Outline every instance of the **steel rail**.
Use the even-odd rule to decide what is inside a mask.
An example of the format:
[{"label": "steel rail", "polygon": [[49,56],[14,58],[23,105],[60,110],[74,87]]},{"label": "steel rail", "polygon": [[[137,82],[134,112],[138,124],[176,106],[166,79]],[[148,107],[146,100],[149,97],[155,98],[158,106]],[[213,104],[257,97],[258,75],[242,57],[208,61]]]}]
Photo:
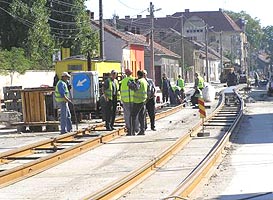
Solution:
[{"label": "steel rail", "polygon": [[243,101],[239,95],[239,94],[235,92],[240,102],[240,105],[239,112],[234,122],[229,128],[221,139],[218,141],[207,155],[199,164],[195,169],[193,169],[189,176],[184,179],[175,190],[171,193],[169,197],[163,199],[175,199],[173,200],[184,198],[188,198],[189,196],[197,186],[204,177],[209,173],[212,168],[221,157],[223,151],[226,146],[229,142],[230,137],[233,131],[236,127],[243,115],[244,102]]},{"label": "steel rail", "polygon": [[[34,175],[59,164],[78,155],[97,147],[124,135],[125,135],[125,126],[121,127],[116,130],[98,135],[84,141],[78,143],[76,139],[87,136],[92,136],[92,131],[98,129],[98,131],[102,129],[102,123],[97,124],[90,127],[66,134],[62,135],[49,139],[31,144],[12,150],[6,152],[0,153],[0,162],[2,165],[13,161],[17,159],[23,158],[31,160],[30,162],[21,165],[10,169],[5,170],[0,172],[0,188],[4,187]],[[160,119],[179,111],[183,108],[183,105],[178,105],[167,110],[156,114],[156,120]],[[32,157],[27,157],[34,154],[36,150],[47,150],[50,149],[54,152],[38,159],[33,160]],[[64,143],[76,143],[76,145],[63,149],[58,148]],[[122,118],[118,118],[117,121],[122,121]]]},{"label": "steel rail", "polygon": [[[187,143],[191,140],[192,136],[196,135],[201,129],[202,121],[199,121],[191,130],[176,141],[176,142],[161,153],[153,158],[151,161],[149,161],[139,168],[133,171],[127,175],[111,183],[102,189],[82,198],[85,200],[90,200],[88,199],[97,200],[104,200],[115,199],[125,193],[135,185],[142,180],[149,176],[156,171],[156,169],[162,166],[172,158],[175,154],[183,149]],[[207,117],[205,121],[209,120],[217,113],[221,110],[224,104],[224,100],[222,98],[221,102],[215,110]]]}]

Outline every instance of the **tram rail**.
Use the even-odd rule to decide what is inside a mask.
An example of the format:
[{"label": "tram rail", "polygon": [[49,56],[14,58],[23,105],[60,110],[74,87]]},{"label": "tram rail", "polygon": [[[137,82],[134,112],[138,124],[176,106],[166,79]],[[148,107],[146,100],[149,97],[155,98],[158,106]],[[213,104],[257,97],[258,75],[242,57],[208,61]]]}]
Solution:
[{"label": "tram rail", "polygon": [[[120,125],[120,127],[110,132],[105,132],[104,123],[99,123],[80,130],[55,137],[31,144],[12,150],[0,154],[0,188],[4,187],[21,180],[34,175],[59,164],[65,161],[97,147],[103,144],[125,135],[125,128],[123,124],[123,118],[117,118],[116,122]],[[156,113],[156,120],[163,118],[181,110],[185,106],[182,104],[175,107],[171,107],[166,110]]]},{"label": "tram rail", "polygon": [[138,184],[139,180],[143,180],[155,173],[157,169],[164,165],[180,151],[190,142],[192,138],[197,136],[198,132],[200,132],[203,126],[212,126],[223,127],[227,130],[209,152],[201,161],[183,180],[178,187],[167,197],[164,199],[186,199],[189,195],[196,187],[201,180],[208,172],[220,157],[223,150],[229,139],[231,133],[238,123],[242,116],[243,112],[243,102],[237,93],[233,93],[238,101],[233,102],[229,105],[225,105],[225,96],[222,94],[222,100],[217,109],[206,118],[204,122],[199,122],[185,135],[180,138],[172,145],[163,152],[153,158],[154,159],[142,165],[140,168],[136,169],[127,175],[115,181],[98,191],[84,197],[83,199],[90,199],[94,200],[101,199],[115,199],[119,198]]}]

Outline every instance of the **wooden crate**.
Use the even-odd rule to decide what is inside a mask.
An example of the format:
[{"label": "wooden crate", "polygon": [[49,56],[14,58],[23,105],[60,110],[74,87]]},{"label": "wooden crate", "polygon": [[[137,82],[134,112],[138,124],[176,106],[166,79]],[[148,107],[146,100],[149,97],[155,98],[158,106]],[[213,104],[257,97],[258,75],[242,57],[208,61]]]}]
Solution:
[{"label": "wooden crate", "polygon": [[54,91],[50,88],[29,88],[31,89],[27,89],[21,90],[22,104],[23,117],[23,121],[26,123],[37,122],[46,122],[46,110],[45,95],[47,92],[51,92]]}]

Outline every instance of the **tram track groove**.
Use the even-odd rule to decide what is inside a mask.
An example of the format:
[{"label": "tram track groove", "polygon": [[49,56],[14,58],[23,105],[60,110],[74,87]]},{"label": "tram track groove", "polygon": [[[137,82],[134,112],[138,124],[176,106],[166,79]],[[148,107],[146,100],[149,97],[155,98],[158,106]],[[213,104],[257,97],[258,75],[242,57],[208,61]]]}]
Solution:
[{"label": "tram track groove", "polygon": [[[115,139],[124,135],[125,131],[124,126],[117,129],[108,133],[104,132],[104,123],[99,123],[96,125],[90,126],[86,128],[70,133],[62,135],[49,139],[24,146],[17,149],[12,150],[0,153],[0,166],[4,167],[3,166],[12,162],[20,159],[31,160],[30,162],[22,164],[22,165],[8,169],[3,168],[0,172],[0,188],[2,188],[46,170],[63,162],[79,155]],[[182,109],[185,105],[179,105],[175,107],[170,107],[166,110],[160,112],[156,114],[156,120],[161,119],[165,117],[175,113]],[[34,160],[29,156],[37,153],[37,151],[52,151],[52,153],[36,159]],[[61,146],[65,143],[68,144],[74,144],[67,148]],[[80,138],[88,138],[81,142],[76,142]],[[117,118],[117,122],[122,122],[124,118]],[[102,134],[93,134],[94,131],[103,132]]]},{"label": "tram track groove", "polygon": [[[177,142],[166,149],[165,151],[154,157],[154,159],[146,163],[142,166],[129,174],[113,182],[107,186],[98,191],[94,192],[91,194],[84,197],[83,199],[90,199],[94,200],[101,199],[115,199],[119,197],[127,192],[131,189],[135,187],[140,181],[148,177],[172,158],[177,152],[182,150],[187,143],[190,142],[191,138],[196,136],[198,132],[202,129],[201,125],[203,124],[200,120],[187,134],[177,140]],[[215,111],[206,118],[205,123],[209,123],[210,120],[213,121],[213,118],[223,110],[222,114],[227,113],[228,115],[228,110],[225,111],[226,107],[224,107],[224,95],[221,102]],[[177,189],[169,196],[171,197],[177,196],[176,200],[177,199],[182,199],[186,197],[184,190],[189,191],[189,187],[185,189],[182,189],[183,193],[182,194],[175,194],[181,189]],[[212,156],[214,162],[212,162],[204,168],[207,170],[216,162],[215,158],[221,155],[222,149],[217,152],[217,156]],[[236,125],[242,114],[242,109],[241,108],[239,114],[235,120]],[[224,142],[229,138],[229,134],[224,137]],[[197,186],[194,184],[189,186],[191,189]],[[224,143],[221,138],[218,143]],[[207,173],[207,171],[202,171],[201,174]],[[200,178],[195,180],[198,182],[202,179]],[[232,132],[229,127],[228,133]],[[234,110],[229,113],[234,113]],[[214,152],[212,149],[210,152]],[[207,155],[211,155],[210,153]],[[214,146],[217,147],[217,145]]]}]

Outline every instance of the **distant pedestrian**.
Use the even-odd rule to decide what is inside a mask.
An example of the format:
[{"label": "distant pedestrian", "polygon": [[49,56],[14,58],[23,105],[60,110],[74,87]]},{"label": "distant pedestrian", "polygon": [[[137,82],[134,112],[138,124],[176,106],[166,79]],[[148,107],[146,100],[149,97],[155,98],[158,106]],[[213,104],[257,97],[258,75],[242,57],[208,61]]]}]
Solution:
[{"label": "distant pedestrian", "polygon": [[163,72],[160,86],[161,92],[162,90],[162,95],[163,103],[166,102],[168,102],[169,98],[169,91],[171,88],[170,82],[166,75],[166,73],[164,73]]},{"label": "distant pedestrian", "polygon": [[[155,93],[156,89],[155,88],[155,84],[152,79],[148,78],[147,77],[147,71],[145,70],[143,70],[144,76],[148,84],[147,91],[147,98],[146,107],[150,120],[151,130],[156,131],[155,126]],[[146,129],[147,127],[147,122],[146,124]]]},{"label": "distant pedestrian", "polygon": [[69,96],[69,91],[67,83],[70,76],[67,72],[63,72],[61,78],[57,83],[55,89],[55,97],[57,104],[60,109],[61,113],[60,116],[61,134],[67,133],[72,131],[72,129],[71,114],[68,103],[72,103]]},{"label": "distant pedestrian", "polygon": [[236,86],[238,82],[238,78],[234,71],[234,68],[231,68],[229,73],[227,75],[227,85],[228,87],[232,86]]},{"label": "distant pedestrian", "polygon": [[255,87],[259,87],[259,76],[257,72],[255,70],[254,75],[255,83]]},{"label": "distant pedestrian", "polygon": [[106,79],[104,85],[104,94],[106,103],[105,114],[105,124],[106,130],[113,130],[114,128],[114,124],[116,115],[117,101],[119,89],[119,84],[116,78],[117,78],[117,72],[114,70],[112,70],[109,78]]}]

